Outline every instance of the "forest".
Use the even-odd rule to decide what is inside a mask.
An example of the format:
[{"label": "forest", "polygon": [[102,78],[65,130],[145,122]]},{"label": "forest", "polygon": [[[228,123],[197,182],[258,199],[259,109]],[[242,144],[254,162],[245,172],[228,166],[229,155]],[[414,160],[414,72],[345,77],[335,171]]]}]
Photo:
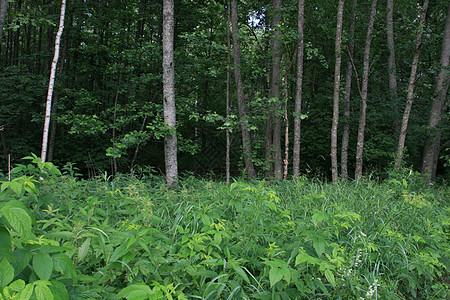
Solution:
[{"label": "forest", "polygon": [[[449,151],[448,98],[449,25],[447,1],[378,1],[341,1],[340,24],[337,24],[338,6],[336,1],[249,1],[236,2],[236,51],[233,35],[230,5],[224,1],[175,1],[173,47],[178,167],[181,173],[213,174],[224,179],[228,163],[231,175],[280,179],[294,177],[304,174],[325,179],[372,177],[385,179],[389,168],[396,164],[427,174],[431,180],[448,178]],[[54,85],[46,160],[62,166],[68,162],[76,164],[87,178],[106,171],[111,174],[124,173],[148,166],[164,174],[164,138],[171,135],[164,118],[163,97],[163,26],[162,1],[67,1]],[[0,123],[3,153],[0,168],[7,171],[9,155],[12,165],[31,153],[40,153],[50,72],[61,10],[59,1],[2,0],[0,47]],[[235,70],[239,71],[240,84],[236,81]],[[239,68],[234,58],[239,58]]]},{"label": "forest", "polygon": [[115,0],[0,0],[0,230],[0,300],[137,299],[361,299],[450,299],[450,94],[450,4],[443,0]]}]

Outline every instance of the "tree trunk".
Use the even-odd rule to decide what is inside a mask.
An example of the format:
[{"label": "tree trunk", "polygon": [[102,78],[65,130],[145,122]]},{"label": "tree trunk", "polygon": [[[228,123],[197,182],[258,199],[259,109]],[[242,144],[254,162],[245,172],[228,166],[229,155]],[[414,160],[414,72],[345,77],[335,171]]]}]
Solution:
[{"label": "tree trunk", "polygon": [[389,51],[388,64],[389,82],[390,98],[394,116],[393,125],[395,131],[394,134],[398,135],[400,129],[398,119],[398,104],[397,81],[396,71],[395,50],[394,40],[393,17],[393,0],[387,0],[387,4],[386,9],[387,13],[386,18],[386,23],[387,43]]},{"label": "tree trunk", "polygon": [[354,37],[356,16],[356,12],[357,0],[354,0],[353,3],[352,13],[351,17],[352,21],[349,34],[348,56],[346,72],[346,83],[344,103],[343,122],[343,129],[341,151],[341,177],[344,179],[348,179],[348,155],[349,133],[350,104],[351,95],[352,77],[352,61],[354,46]]},{"label": "tree trunk", "polygon": [[435,180],[436,176],[436,171],[440,148],[441,132],[438,127],[440,123],[444,104],[450,83],[450,74],[448,70],[450,58],[450,6],[449,4],[447,15],[443,41],[442,44],[441,57],[440,59],[441,69],[436,78],[436,84],[433,101],[430,114],[424,147],[422,171],[423,175],[427,176],[428,180],[431,181]]},{"label": "tree trunk", "polygon": [[60,18],[60,22],[57,34],[56,33],[55,46],[54,57],[52,63],[48,90],[46,106],[46,110],[44,126],[43,133],[42,147],[41,156],[41,162],[43,163],[46,161],[48,142],[49,129],[51,112],[52,102],[52,98],[56,72],[57,65],[59,54],[60,42],[64,27],[64,21],[66,4],[66,0],[62,0]]},{"label": "tree trunk", "polygon": [[302,96],[303,68],[304,44],[304,0],[299,0],[298,19],[298,29],[299,39],[297,47],[297,74],[295,106],[294,121],[294,133],[293,156],[293,178],[296,179],[299,177],[300,165],[300,148],[301,126],[301,118]]},{"label": "tree trunk", "polygon": [[[228,0],[227,5],[227,24],[226,28],[227,48],[227,70],[226,103],[226,119],[229,120],[230,104],[230,98],[231,76],[231,49],[230,32],[231,12],[230,3]],[[226,181],[227,185],[231,185],[230,166],[230,150],[231,146],[230,139],[230,131],[226,128],[226,159],[225,163],[226,171]]]},{"label": "tree trunk", "polygon": [[370,62],[370,50],[374,23],[376,12],[377,0],[372,0],[369,22],[366,37],[364,54],[363,63],[363,74],[361,92],[360,113],[358,131],[357,147],[356,156],[355,179],[360,180],[362,176],[363,159],[364,139],[366,120],[367,99]]},{"label": "tree trunk", "polygon": [[332,179],[333,183],[337,183],[338,179],[338,169],[337,146],[338,142],[337,133],[339,117],[339,105],[341,66],[341,52],[342,30],[343,14],[344,4],[345,0],[339,0],[337,15],[336,35],[335,46],[335,74],[334,81],[333,104],[333,116],[331,132],[331,149]]},{"label": "tree trunk", "polygon": [[235,81],[237,92],[238,107],[242,136],[243,151],[245,167],[247,174],[249,178],[255,178],[256,174],[252,160],[251,138],[249,130],[247,124],[248,122],[246,112],[245,102],[245,98],[241,74],[240,47],[238,36],[238,25],[237,2],[238,1],[234,0],[231,3],[232,31],[232,36],[234,52],[234,71]]},{"label": "tree trunk", "polygon": [[408,124],[414,96],[414,90],[419,59],[420,53],[420,49],[422,37],[423,29],[426,19],[426,14],[429,2],[429,0],[425,0],[423,6],[422,11],[420,17],[420,21],[415,43],[415,49],[411,68],[411,72],[408,86],[406,103],[402,121],[398,144],[397,154],[395,162],[395,168],[400,168],[402,163],[406,137],[407,133]]},{"label": "tree trunk", "polygon": [[273,13],[272,28],[273,32],[272,37],[272,63],[271,86],[270,98],[276,99],[273,107],[274,119],[273,136],[272,140],[273,144],[274,166],[274,178],[277,180],[281,180],[283,171],[282,164],[281,141],[281,128],[280,107],[281,109],[280,100],[280,84],[281,62],[280,46],[281,42],[281,31],[279,28],[281,21],[281,14],[282,0],[273,0]]},{"label": "tree trunk", "polygon": [[2,40],[2,36],[4,24],[6,19],[8,4],[7,0],[0,0],[0,50],[1,48]]},{"label": "tree trunk", "polygon": [[163,0],[163,71],[164,121],[170,132],[166,132],[164,143],[165,160],[166,180],[169,187],[176,185],[178,181],[177,146],[176,123],[175,89],[174,76],[174,57],[173,53],[174,47],[174,0]]}]

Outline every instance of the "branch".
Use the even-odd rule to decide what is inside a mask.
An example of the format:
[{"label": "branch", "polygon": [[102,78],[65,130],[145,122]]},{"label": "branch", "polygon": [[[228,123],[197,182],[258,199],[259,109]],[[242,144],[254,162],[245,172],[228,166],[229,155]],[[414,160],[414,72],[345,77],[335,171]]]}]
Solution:
[{"label": "branch", "polygon": [[360,82],[358,72],[355,66],[352,55],[348,46],[347,44],[346,48],[348,53],[348,55],[352,64],[353,68],[354,69],[357,82],[357,85],[360,96],[362,97],[362,91],[360,86]]}]

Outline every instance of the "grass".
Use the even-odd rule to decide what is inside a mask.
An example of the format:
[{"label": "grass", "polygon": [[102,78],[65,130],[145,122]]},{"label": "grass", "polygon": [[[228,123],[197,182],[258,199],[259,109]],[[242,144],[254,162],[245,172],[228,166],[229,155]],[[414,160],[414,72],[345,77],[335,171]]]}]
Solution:
[{"label": "grass", "polygon": [[[444,299],[450,296],[449,274],[450,192],[448,186],[426,186],[417,175],[409,174],[378,183],[373,181],[343,182],[334,185],[307,179],[274,183],[263,181],[246,182],[236,181],[229,187],[223,183],[189,176],[182,178],[177,189],[168,189],[161,178],[152,176],[138,178],[124,175],[112,179],[105,176],[92,180],[78,180],[71,176],[50,176],[34,196],[23,193],[17,195],[7,187],[2,193],[4,201],[13,196],[25,203],[37,220],[32,240],[40,240],[40,247],[30,248],[30,241],[21,240],[14,227],[6,221],[2,223],[12,234],[11,250],[16,257],[19,249],[30,252],[27,265],[3,286],[22,280],[28,285],[34,284],[33,298],[38,296],[39,281],[52,283],[50,292],[56,295],[55,288],[60,282],[67,292],[61,298],[80,299],[267,299]],[[55,262],[49,277],[31,262],[39,260],[35,253],[46,253]],[[70,257],[74,268],[58,266],[56,262],[62,255]],[[44,246],[52,243],[61,247],[50,251]]]}]

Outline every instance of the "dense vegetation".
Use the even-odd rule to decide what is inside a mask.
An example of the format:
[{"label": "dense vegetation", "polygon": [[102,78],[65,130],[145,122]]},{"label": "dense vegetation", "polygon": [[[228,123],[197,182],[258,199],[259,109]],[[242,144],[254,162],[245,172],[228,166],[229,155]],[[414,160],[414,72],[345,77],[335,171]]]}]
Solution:
[{"label": "dense vegetation", "polygon": [[[113,159],[119,172],[127,172],[137,165],[164,169],[163,138],[167,131],[162,119],[162,1],[103,0],[99,1],[68,1],[53,100],[52,121],[48,159],[62,166],[68,161],[76,163],[85,177],[93,177],[105,171],[116,174]],[[281,78],[287,79],[279,98],[270,96],[273,2],[269,0],[238,0],[242,72],[248,115],[246,120],[237,120],[236,90],[232,79],[230,89],[230,118],[226,118],[228,5],[226,1],[212,0],[175,0],[175,69],[178,145],[180,170],[201,173],[225,173],[225,129],[231,130],[231,169],[235,176],[241,174],[243,169],[239,122],[246,122],[251,131],[253,160],[260,178],[267,169],[266,147],[270,112],[290,128],[287,140],[283,134],[279,139],[281,146],[290,141],[288,152],[292,152],[296,75],[297,21],[298,1],[283,0],[280,23],[277,27],[280,31]],[[20,162],[20,158],[40,151],[44,105],[61,2],[45,0],[0,0],[8,4],[0,41],[0,131],[2,146],[0,169],[6,170],[8,154],[14,164]],[[394,160],[398,136],[394,125],[399,124],[405,104],[416,35],[421,29],[418,22],[422,1],[396,0],[393,8],[398,90],[397,102],[390,100],[388,59],[389,55],[386,39],[386,0],[379,0],[378,4],[370,58],[370,70],[364,157],[364,172],[387,178],[386,170]],[[333,69],[335,58],[336,1],[313,0],[305,2],[304,62],[300,169],[303,174],[310,172],[322,176],[330,177],[330,134],[333,106]],[[420,171],[431,106],[439,65],[448,1],[431,1],[427,14],[418,67],[418,74],[406,142],[405,165]],[[338,130],[339,148],[344,124],[350,124],[348,159],[349,176],[353,178],[360,100],[360,86],[370,1],[364,0],[357,3],[353,58],[354,67],[349,116],[344,116],[344,84],[345,64],[351,60],[347,50],[352,19],[353,1],[345,1],[343,21],[340,120]],[[445,108],[436,130],[442,132],[441,153],[437,162],[437,173],[443,178],[449,178],[446,163],[449,134],[448,109]],[[287,123],[283,118],[284,100],[287,100]],[[292,168],[292,153],[287,160]]]},{"label": "dense vegetation", "polygon": [[237,180],[230,186],[211,180],[184,175],[176,189],[168,189],[164,179],[155,175],[152,169],[143,169],[134,175],[122,175],[112,178],[106,173],[90,180],[79,180],[74,165],[65,165],[61,172],[50,163],[41,163],[38,157],[29,157],[30,163],[13,168],[11,181],[3,178],[0,197],[0,299],[295,299],[448,299],[450,295],[450,210],[449,206],[450,192],[448,186],[436,187],[424,184],[422,176],[408,170],[392,173],[390,179],[380,184],[370,180],[326,184],[305,178],[297,180],[272,183],[265,181],[246,182]]}]

